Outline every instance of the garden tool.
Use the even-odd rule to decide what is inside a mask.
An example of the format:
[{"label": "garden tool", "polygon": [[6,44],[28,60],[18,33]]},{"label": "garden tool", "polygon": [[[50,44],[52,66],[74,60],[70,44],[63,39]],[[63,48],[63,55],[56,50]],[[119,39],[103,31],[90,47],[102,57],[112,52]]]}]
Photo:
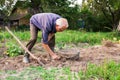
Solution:
[{"label": "garden tool", "polygon": [[40,61],[40,59],[33,55],[21,42],[12,32],[6,25],[5,28],[15,39],[21,46],[27,53],[28,51],[28,53],[33,59],[37,60],[37,61],[39,65],[44,66],[44,63]]}]

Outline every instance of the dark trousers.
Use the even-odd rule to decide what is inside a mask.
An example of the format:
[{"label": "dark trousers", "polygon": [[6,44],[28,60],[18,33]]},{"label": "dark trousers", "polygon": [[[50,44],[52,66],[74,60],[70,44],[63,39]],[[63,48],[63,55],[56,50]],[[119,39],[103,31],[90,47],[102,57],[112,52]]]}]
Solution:
[{"label": "dark trousers", "polygon": [[[29,41],[26,46],[29,51],[31,51],[31,50],[35,44],[37,40],[38,33],[39,29],[35,26],[32,24],[30,24],[30,33],[31,37]],[[48,45],[52,51],[54,51],[55,43],[55,35],[48,41]],[[25,53],[24,57],[25,56],[29,57],[29,55],[26,51]]]}]

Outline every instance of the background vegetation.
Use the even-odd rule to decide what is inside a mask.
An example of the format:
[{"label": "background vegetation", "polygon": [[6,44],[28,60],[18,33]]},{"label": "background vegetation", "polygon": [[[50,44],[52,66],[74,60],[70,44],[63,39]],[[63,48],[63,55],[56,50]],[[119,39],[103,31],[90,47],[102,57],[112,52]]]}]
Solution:
[{"label": "background vegetation", "polygon": [[[77,23],[79,19],[83,20],[85,23],[85,27],[87,31],[112,31],[117,29],[119,23],[120,17],[120,1],[118,0],[82,0],[82,5],[78,5],[73,3],[77,0],[74,0],[42,0],[27,0],[23,2],[25,3],[23,4],[17,4],[22,6],[21,7],[25,8],[27,7],[31,9],[29,13],[29,15],[32,15],[37,13],[46,12],[51,12],[56,13],[62,16],[67,18],[69,22],[69,29],[77,29],[81,27],[78,23]],[[6,17],[9,16],[16,1],[12,0],[0,0],[0,14],[4,14]],[[75,5],[73,7],[69,6],[71,5]],[[16,0],[18,1],[20,0]]]},{"label": "background vegetation", "polygon": [[[119,36],[120,34],[116,32],[87,32],[83,30],[82,31],[80,30],[81,31],[77,30],[67,30],[61,33],[57,33],[56,36],[56,47],[61,48],[62,48],[67,44],[73,44],[78,45],[78,43],[85,43],[91,46],[94,45],[100,45],[103,40],[109,40],[119,42],[120,40],[120,36]],[[4,31],[1,33],[0,34],[0,40],[1,42],[5,41],[5,42],[7,49],[6,53],[10,56],[17,56],[23,53],[22,49],[20,47],[17,42],[8,32]],[[19,41],[25,42],[29,41],[30,37],[30,32],[25,30],[26,31],[21,30],[23,31],[19,31],[17,30],[18,31],[13,30],[13,33],[21,40]],[[41,41],[41,32],[39,32],[38,37],[38,38],[37,42],[40,43]]]}]

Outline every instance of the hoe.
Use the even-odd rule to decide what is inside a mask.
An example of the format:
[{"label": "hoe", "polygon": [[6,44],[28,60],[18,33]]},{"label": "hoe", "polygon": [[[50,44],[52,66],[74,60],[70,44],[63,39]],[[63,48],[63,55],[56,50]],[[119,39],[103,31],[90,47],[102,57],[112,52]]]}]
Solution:
[{"label": "hoe", "polygon": [[33,55],[21,42],[11,31],[6,25],[5,28],[16,40],[27,53],[28,51],[28,53],[33,59],[37,60],[37,61],[39,65],[44,66],[44,63],[41,62],[40,59]]}]

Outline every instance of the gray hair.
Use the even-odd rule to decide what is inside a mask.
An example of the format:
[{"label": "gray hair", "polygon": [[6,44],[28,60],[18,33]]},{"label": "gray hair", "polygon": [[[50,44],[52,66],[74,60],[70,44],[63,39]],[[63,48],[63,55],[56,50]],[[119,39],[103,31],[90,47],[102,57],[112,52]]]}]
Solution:
[{"label": "gray hair", "polygon": [[63,18],[60,18],[56,20],[56,25],[57,25],[61,27],[66,26],[67,29],[69,25],[68,24],[68,23],[67,19]]}]

